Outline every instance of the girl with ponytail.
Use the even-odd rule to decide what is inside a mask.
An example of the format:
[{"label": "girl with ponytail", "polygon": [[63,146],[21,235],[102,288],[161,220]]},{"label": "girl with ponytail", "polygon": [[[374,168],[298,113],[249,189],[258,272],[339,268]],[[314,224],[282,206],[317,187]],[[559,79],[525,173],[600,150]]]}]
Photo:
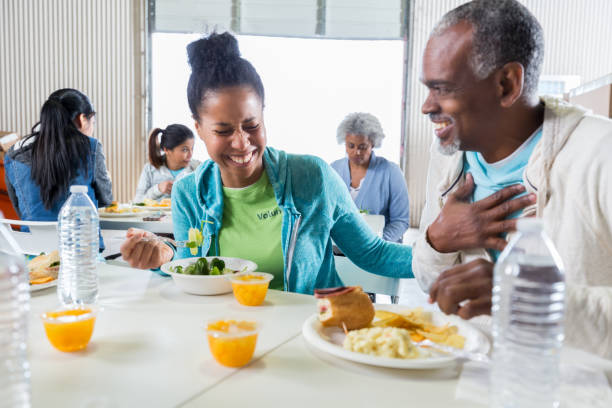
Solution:
[{"label": "girl with ponytail", "polygon": [[175,181],[194,171],[201,162],[191,159],[193,154],[194,136],[189,128],[180,124],[172,124],[165,129],[155,128],[150,132],[148,143],[149,162],[144,167],[139,180],[134,201],[141,202],[146,198],[156,200],[170,197],[172,187]]},{"label": "girl with ponytail", "polygon": [[101,143],[92,137],[95,126],[95,112],[89,98],[78,90],[66,88],[53,92],[42,106],[39,122],[33,126],[32,133],[12,147],[5,159],[6,181],[10,198],[21,220],[56,221],[59,211],[69,194],[70,185],[87,185],[89,198],[99,207],[109,205],[112,201],[111,181],[107,171]]},{"label": "girl with ponytail", "polygon": [[[341,286],[342,282],[335,269],[332,240],[355,264],[372,273],[399,278],[413,277],[411,266],[412,248],[384,241],[371,231],[357,210],[345,185],[332,168],[320,158],[286,153],[268,146],[264,121],[264,89],[261,79],[252,64],[241,57],[236,39],[229,33],[213,33],[188,45],[187,52],[192,71],[188,84],[187,97],[198,135],[204,142],[211,159],[205,162],[192,174],[174,184],[172,196],[172,216],[175,239],[188,241],[190,228],[202,230],[202,245],[198,249],[198,256],[226,256],[253,260],[259,269],[273,274],[270,288],[310,294],[317,288]],[[155,268],[175,258],[191,257],[190,248],[176,248],[150,237],[151,233],[139,230],[130,232],[121,247],[122,256],[132,267]],[[300,111],[296,118],[296,127],[300,120],[317,120]]]}]

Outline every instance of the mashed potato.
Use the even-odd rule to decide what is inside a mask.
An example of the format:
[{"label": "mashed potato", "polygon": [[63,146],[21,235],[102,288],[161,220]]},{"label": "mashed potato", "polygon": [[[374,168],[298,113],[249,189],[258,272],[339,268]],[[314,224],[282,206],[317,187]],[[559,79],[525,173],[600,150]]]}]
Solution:
[{"label": "mashed potato", "polygon": [[404,329],[392,327],[373,327],[350,331],[347,335],[344,341],[344,348],[351,351],[383,357],[409,359],[419,357],[419,351],[411,341],[409,332]]}]

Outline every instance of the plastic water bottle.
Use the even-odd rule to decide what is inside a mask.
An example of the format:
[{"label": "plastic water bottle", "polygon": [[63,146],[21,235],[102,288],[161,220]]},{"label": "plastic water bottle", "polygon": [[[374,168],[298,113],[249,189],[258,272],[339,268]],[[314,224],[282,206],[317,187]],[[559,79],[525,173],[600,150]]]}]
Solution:
[{"label": "plastic water bottle", "polygon": [[96,261],[99,250],[99,216],[96,208],[88,196],[86,186],[72,185],[70,189],[71,194],[60,210],[58,218],[60,265],[58,280],[58,296],[60,303],[64,305],[73,304],[93,304],[97,302],[98,294],[98,278],[96,270]]},{"label": "plastic water bottle", "polygon": [[532,218],[524,218],[517,221],[518,233],[502,253],[494,269],[493,305],[492,309],[493,321],[492,333],[494,341],[493,358],[491,373],[491,407],[547,408],[559,406],[560,372],[560,354],[564,336],[564,303],[565,293],[564,270],[561,259],[549,237],[544,233],[541,220]]},{"label": "plastic water bottle", "polygon": [[30,407],[30,370],[27,358],[27,335],[29,304],[29,283],[23,258],[17,246],[4,225],[0,225],[0,407]]}]

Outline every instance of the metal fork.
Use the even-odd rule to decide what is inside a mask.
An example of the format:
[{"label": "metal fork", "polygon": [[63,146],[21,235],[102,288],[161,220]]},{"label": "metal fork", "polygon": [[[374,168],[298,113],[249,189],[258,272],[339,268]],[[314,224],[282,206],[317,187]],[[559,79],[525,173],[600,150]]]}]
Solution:
[{"label": "metal fork", "polygon": [[[140,242],[159,242],[168,243],[178,248],[184,248],[189,246],[187,245],[190,241],[186,240],[175,240],[170,238],[158,236],[159,235],[155,235],[148,237],[143,237]],[[116,236],[111,239],[116,240],[123,240],[127,239],[127,236]]]},{"label": "metal fork", "polygon": [[156,235],[153,237],[143,237],[141,241],[144,242],[153,241],[167,243],[173,245],[178,248],[182,248],[187,247],[188,240],[174,240],[170,238],[162,237]]}]

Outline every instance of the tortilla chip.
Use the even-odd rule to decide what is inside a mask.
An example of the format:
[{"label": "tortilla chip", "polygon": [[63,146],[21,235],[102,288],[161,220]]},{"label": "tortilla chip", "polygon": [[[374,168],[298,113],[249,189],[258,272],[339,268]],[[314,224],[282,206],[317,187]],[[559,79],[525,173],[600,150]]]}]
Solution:
[{"label": "tortilla chip", "polygon": [[47,277],[43,277],[35,279],[31,279],[30,282],[31,285],[41,284],[53,281],[55,278],[51,276],[45,276]]}]

